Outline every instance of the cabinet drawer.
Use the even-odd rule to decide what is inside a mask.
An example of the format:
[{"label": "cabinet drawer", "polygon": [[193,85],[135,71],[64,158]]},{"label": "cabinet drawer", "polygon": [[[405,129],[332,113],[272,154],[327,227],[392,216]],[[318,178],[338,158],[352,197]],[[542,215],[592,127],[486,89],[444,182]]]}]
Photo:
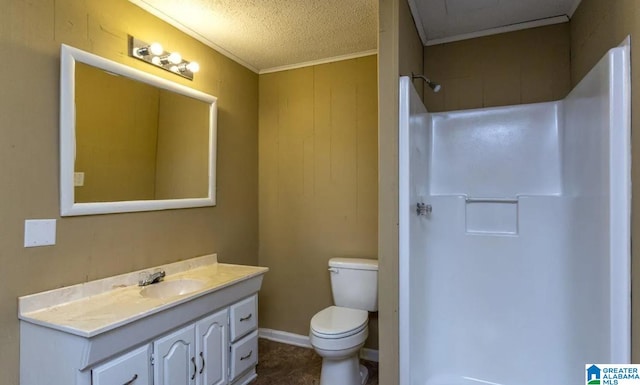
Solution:
[{"label": "cabinet drawer", "polygon": [[257,328],[257,296],[255,295],[234,304],[230,308],[230,337],[232,342],[236,340]]},{"label": "cabinet drawer", "polygon": [[231,345],[230,374],[230,380],[234,379],[248,369],[256,365],[258,360],[258,332],[255,331],[237,342]]},{"label": "cabinet drawer", "polygon": [[97,367],[92,370],[92,381],[93,385],[151,385],[150,366],[150,345],[146,345],[141,347],[107,362]]}]

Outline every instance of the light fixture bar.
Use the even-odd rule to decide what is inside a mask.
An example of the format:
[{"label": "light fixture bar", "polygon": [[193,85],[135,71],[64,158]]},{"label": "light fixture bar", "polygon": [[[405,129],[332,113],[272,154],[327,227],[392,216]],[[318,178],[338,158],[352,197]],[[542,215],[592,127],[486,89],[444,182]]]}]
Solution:
[{"label": "light fixture bar", "polygon": [[180,54],[176,52],[168,52],[158,43],[148,43],[129,35],[129,47],[128,52],[130,56],[183,77],[190,80],[194,79],[194,73],[198,71],[200,67],[197,62],[184,60]]}]

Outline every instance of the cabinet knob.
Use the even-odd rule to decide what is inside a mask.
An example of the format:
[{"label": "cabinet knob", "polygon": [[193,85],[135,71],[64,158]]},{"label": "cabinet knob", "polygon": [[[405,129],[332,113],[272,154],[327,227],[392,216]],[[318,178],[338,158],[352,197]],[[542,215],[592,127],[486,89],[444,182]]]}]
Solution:
[{"label": "cabinet knob", "polygon": [[252,318],[252,314],[251,312],[248,316],[242,317],[240,318],[240,322],[246,321]]},{"label": "cabinet knob", "polygon": [[195,357],[191,357],[191,361],[193,365],[193,375],[191,376],[191,380],[194,380],[197,372],[197,365],[196,367]]},{"label": "cabinet knob", "polygon": [[131,380],[128,381],[123,384],[124,385],[130,385],[134,383],[138,377],[137,373],[136,375],[135,373]]},{"label": "cabinet knob", "polygon": [[250,358],[252,354],[252,349],[246,356],[242,356],[240,359],[241,361],[246,359]]},{"label": "cabinet knob", "polygon": [[200,356],[202,363],[201,369],[200,369],[199,373],[202,374],[204,370],[205,366],[205,360],[203,354],[203,352],[200,352]]}]

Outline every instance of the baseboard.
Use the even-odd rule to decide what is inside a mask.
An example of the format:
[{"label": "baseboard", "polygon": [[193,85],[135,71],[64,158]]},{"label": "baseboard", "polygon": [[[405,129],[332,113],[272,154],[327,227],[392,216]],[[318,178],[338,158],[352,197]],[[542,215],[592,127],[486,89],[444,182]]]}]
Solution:
[{"label": "baseboard", "polygon": [[[287,344],[307,348],[312,348],[310,341],[308,336],[277,330],[264,328],[260,328],[258,332],[260,338],[262,338],[273,341]],[[370,361],[378,362],[379,358],[378,350],[366,348],[362,348],[360,354],[360,358]]]},{"label": "baseboard", "polygon": [[306,348],[312,348],[310,341],[308,336],[305,336],[288,332],[271,329],[259,328],[259,337],[262,338],[273,341]]}]

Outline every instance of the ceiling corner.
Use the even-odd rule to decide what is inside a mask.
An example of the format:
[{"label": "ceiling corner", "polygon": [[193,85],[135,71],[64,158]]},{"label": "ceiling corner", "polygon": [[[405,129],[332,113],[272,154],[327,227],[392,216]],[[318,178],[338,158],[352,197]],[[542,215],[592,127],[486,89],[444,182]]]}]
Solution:
[{"label": "ceiling corner", "polygon": [[568,15],[569,18],[572,18],[574,14],[578,8],[581,2],[581,0],[574,0],[574,1],[567,15]]},{"label": "ceiling corner", "polygon": [[408,4],[409,4],[410,12],[413,18],[414,24],[418,33],[423,46],[426,46],[428,40],[426,34],[422,19],[421,19],[419,10],[415,0],[407,0]]}]

